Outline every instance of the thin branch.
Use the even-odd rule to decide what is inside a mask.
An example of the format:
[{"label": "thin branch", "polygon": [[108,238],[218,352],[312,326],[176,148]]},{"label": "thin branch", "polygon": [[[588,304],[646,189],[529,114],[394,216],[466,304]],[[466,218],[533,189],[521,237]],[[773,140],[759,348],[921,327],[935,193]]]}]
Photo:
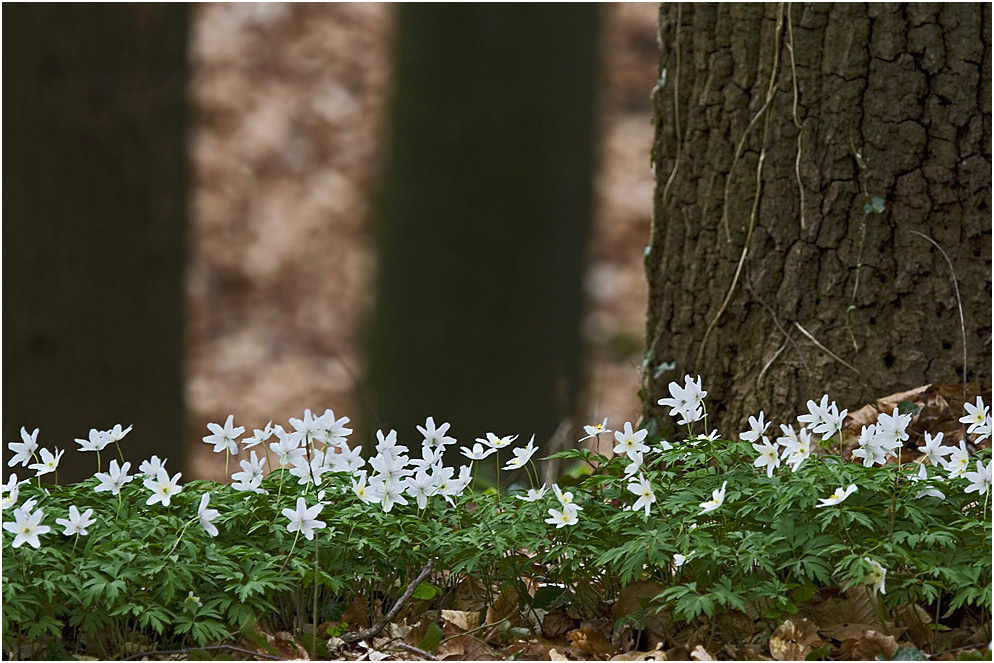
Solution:
[{"label": "thin branch", "polygon": [[385,626],[393,620],[400,611],[406,601],[409,599],[421,582],[425,580],[431,572],[435,561],[430,559],[426,565],[415,579],[408,586],[405,592],[384,616],[368,629],[358,634],[345,633],[341,638],[344,642],[350,644],[362,640],[371,639],[382,631]]},{"label": "thin branch", "polygon": [[785,340],[778,349],[763,367],[757,379],[757,389],[762,389],[762,384],[767,371],[783,351],[788,345],[788,341]]},{"label": "thin branch", "polygon": [[857,374],[861,376],[860,371],[851,364],[844,360],[821,343],[809,332],[795,320],[794,324],[800,331],[820,349],[836,361]]},{"label": "thin branch", "polygon": [[437,657],[424,650],[421,649],[403,642],[398,642],[393,645],[409,652],[416,654],[423,660],[431,660],[435,661],[439,660]]},{"label": "thin branch", "polygon": [[951,277],[956,297],[961,329],[962,341],[963,363],[963,371],[962,375],[963,385],[963,397],[964,403],[967,399],[967,342],[965,330],[965,324],[962,305],[956,276],[952,262],[948,255],[939,244],[928,236],[910,229],[910,233],[920,236],[937,248],[946,261],[951,273]]},{"label": "thin branch", "polygon": [[[762,189],[762,172],[766,154],[766,147],[769,130],[770,116],[766,114],[756,171],[756,190],[750,216],[746,236],[731,284],[717,312],[707,326],[694,363],[695,369],[700,366],[709,336],[726,309],[733,294],[747,256],[751,239],[755,226]],[[775,96],[777,75],[779,70],[780,46],[783,24],[784,6],[782,2],[778,7],[777,19],[774,37],[774,54],[770,79],[765,102],[745,130],[735,153],[740,156],[746,138],[755,122],[763,115]],[[722,217],[729,243],[731,240],[728,224],[728,192],[736,157],[733,161],[726,178]]]},{"label": "thin branch", "polygon": [[154,656],[162,656],[180,654],[185,654],[197,651],[228,650],[262,659],[279,661],[286,660],[279,657],[261,653],[232,645],[211,645],[207,646],[193,647],[171,650],[156,650],[141,652],[119,660],[125,661],[138,660],[145,657]]}]

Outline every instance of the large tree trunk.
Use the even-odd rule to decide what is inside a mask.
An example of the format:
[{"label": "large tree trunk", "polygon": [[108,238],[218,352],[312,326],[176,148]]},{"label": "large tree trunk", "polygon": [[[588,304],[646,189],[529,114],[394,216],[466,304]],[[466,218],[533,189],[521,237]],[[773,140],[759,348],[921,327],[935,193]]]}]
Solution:
[{"label": "large tree trunk", "polygon": [[596,6],[483,5],[402,5],[399,10],[392,131],[380,216],[381,271],[377,307],[371,335],[371,371],[379,424],[409,439],[428,414],[452,422],[452,433],[462,442],[485,433],[535,435],[538,442],[549,438],[562,420],[573,414],[578,392],[582,264],[591,203]]},{"label": "large tree trunk", "polygon": [[[187,211],[186,108],[187,8],[183,5],[103,5],[87,6],[17,5],[4,8],[4,159],[3,342],[3,441],[19,440],[18,427],[40,428],[39,444],[68,450],[59,467],[59,481],[82,479],[96,470],[96,455],[77,453],[74,437],[86,438],[88,429],[134,424],[134,430],[121,445],[126,456],[135,461],[155,453],[169,458],[171,468],[182,469],[182,272]],[[115,453],[111,447],[102,454],[104,470]]]},{"label": "large tree trunk", "polygon": [[[792,421],[807,399],[826,393],[848,405],[927,383],[957,383],[965,378],[991,384],[991,12],[989,4],[663,4],[660,16],[661,66],[665,79],[654,93],[657,133],[654,154],[657,183],[653,229],[646,263],[650,289],[647,372],[649,416],[665,414],[655,403],[678,375],[700,374],[710,391],[711,417],[726,435],[741,430],[747,416],[763,409],[778,422]],[[952,274],[942,251],[948,254],[958,280],[966,332],[967,376],[963,375],[964,346]]]}]

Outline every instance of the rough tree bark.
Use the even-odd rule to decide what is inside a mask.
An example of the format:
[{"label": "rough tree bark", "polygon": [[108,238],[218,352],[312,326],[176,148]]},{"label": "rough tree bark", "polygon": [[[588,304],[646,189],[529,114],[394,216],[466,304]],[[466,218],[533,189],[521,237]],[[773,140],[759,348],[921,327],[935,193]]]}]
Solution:
[{"label": "rough tree bark", "polygon": [[653,228],[646,261],[650,292],[646,370],[647,416],[667,415],[655,402],[666,393],[668,382],[686,373],[700,374],[710,391],[711,419],[727,435],[743,429],[747,416],[763,409],[777,422],[791,422],[807,400],[827,393],[847,406],[927,383],[957,383],[963,380],[963,343],[955,289],[946,259],[926,237],[948,254],[958,279],[966,331],[967,378],[991,387],[991,10],[989,4],[662,4],[660,15],[661,69],[666,76],[653,93],[657,134],[653,155],[657,182]]},{"label": "rough tree bark", "polygon": [[[187,8],[182,5],[109,5],[87,6],[19,5],[4,9],[4,166],[3,332],[3,441],[19,440],[18,427],[40,428],[39,445],[67,450],[58,472],[61,483],[88,477],[95,469],[95,455],[76,453],[75,437],[85,438],[89,429],[134,424],[134,430],[121,445],[126,457],[137,461],[154,453],[169,458],[171,467],[181,470],[183,418],[182,384],[182,273],[187,212],[186,93]],[[116,453],[110,447],[103,455],[103,468]]]}]

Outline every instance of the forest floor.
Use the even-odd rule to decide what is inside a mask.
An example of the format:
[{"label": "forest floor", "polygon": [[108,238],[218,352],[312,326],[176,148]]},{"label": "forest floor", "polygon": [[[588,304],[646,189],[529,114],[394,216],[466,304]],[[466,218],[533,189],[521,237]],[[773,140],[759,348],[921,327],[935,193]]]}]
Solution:
[{"label": "forest floor", "polygon": [[[370,216],[384,144],[384,130],[391,79],[392,6],[387,4],[208,4],[195,7],[192,57],[194,216],[188,271],[187,433],[191,478],[223,479],[223,466],[201,441],[208,422],[223,421],[229,413],[249,430],[300,415],[304,407],[324,407],[355,418],[362,394],[365,365],[360,331],[372,303],[377,266]],[[585,283],[587,306],[583,323],[586,388],[581,425],[609,417],[612,422],[637,419],[640,407],[636,396],[647,292],[641,255],[648,236],[652,196],[649,154],[652,136],[649,94],[657,77],[656,4],[624,3],[603,6],[601,79],[599,87],[599,165],[595,180],[596,202]]]}]

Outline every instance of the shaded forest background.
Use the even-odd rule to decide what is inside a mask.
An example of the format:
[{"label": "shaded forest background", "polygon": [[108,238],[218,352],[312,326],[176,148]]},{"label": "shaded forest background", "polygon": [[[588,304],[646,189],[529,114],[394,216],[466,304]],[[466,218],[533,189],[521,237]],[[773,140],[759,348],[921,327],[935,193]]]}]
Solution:
[{"label": "shaded forest background", "polygon": [[[407,36],[454,23],[491,44],[480,50],[451,41],[442,54],[500,52],[490,16],[374,5],[233,5],[55,14],[41,5],[10,11],[4,43],[7,102],[5,162],[18,164],[6,182],[5,355],[4,435],[15,440],[18,425],[43,428],[42,445],[70,448],[86,427],[133,423],[146,432],[129,447],[134,460],[183,440],[196,477],[221,478],[221,464],[200,441],[207,423],[233,414],[248,430],[327,406],[367,429],[380,423],[409,432],[430,411],[392,412],[388,408],[419,385],[384,390],[367,359],[380,338],[408,340],[421,310],[388,320],[373,305],[381,283],[405,280],[380,264],[387,239],[410,199],[394,199],[404,174],[408,191],[429,191],[421,219],[432,220],[432,188],[417,185],[417,149],[400,162],[400,126],[390,114],[420,85],[392,71]],[[533,214],[544,203],[572,235],[562,251],[573,265],[590,216],[582,283],[583,319],[545,336],[581,346],[581,365],[566,366],[563,407],[540,425],[511,424],[516,431],[571,443],[580,425],[608,417],[614,426],[642,415],[640,384],[654,403],[670,379],[686,372],[705,376],[726,436],[772,396],[782,420],[808,396],[828,391],[849,407],[928,381],[974,380],[990,395],[990,7],[833,9],[779,5],[691,6],[610,4],[598,9],[596,99],[580,96],[561,110],[595,105],[595,121],[554,140],[539,132],[549,163],[595,133],[592,194],[582,173],[561,189],[583,199],[565,214],[550,195],[565,168],[526,163],[511,149],[502,162],[523,164],[517,181],[498,169],[484,174],[521,199],[499,231],[535,240],[515,211]],[[907,234],[912,230],[951,249],[955,269],[965,269],[966,348],[954,338],[956,308],[941,251]],[[543,75],[515,109],[528,132],[558,116],[539,105],[560,70],[542,59]],[[493,310],[497,334],[549,327],[540,296],[521,310]],[[514,85],[483,77],[464,82],[484,107]],[[538,283],[523,261],[533,248],[508,256],[508,282]],[[499,403],[486,414],[553,409],[528,396]],[[439,161],[488,165],[486,150],[452,151]],[[576,298],[578,283],[569,275],[542,296]],[[486,430],[461,424],[453,433],[468,440]],[[840,310],[839,293],[853,288],[848,312]],[[500,153],[511,138],[478,144]],[[415,345],[394,355],[406,360],[424,348]],[[652,344],[640,376],[645,331]],[[553,401],[551,379],[535,393]],[[422,40],[419,58],[443,40]],[[506,135],[527,144],[510,121]],[[458,86],[445,104],[462,103]],[[399,363],[376,351],[382,366]],[[959,349],[977,366],[959,364]],[[474,133],[471,121],[453,130]]]},{"label": "shaded forest background", "polygon": [[[378,264],[373,222],[390,102],[394,7],[374,4],[254,5],[203,5],[193,12],[192,93],[195,115],[192,141],[194,213],[189,256],[187,367],[188,440],[197,472],[219,479],[221,466],[200,439],[207,423],[235,412],[237,423],[252,428],[298,415],[304,407],[331,408],[356,420],[370,414],[363,326],[373,307]],[[609,417],[613,423],[639,417],[638,385],[647,288],[642,263],[651,209],[652,175],[648,165],[652,133],[648,83],[657,77],[657,5],[624,3],[603,6],[600,11],[595,197],[584,287],[582,372],[586,386],[578,424]],[[455,430],[461,441],[487,431]]]}]

